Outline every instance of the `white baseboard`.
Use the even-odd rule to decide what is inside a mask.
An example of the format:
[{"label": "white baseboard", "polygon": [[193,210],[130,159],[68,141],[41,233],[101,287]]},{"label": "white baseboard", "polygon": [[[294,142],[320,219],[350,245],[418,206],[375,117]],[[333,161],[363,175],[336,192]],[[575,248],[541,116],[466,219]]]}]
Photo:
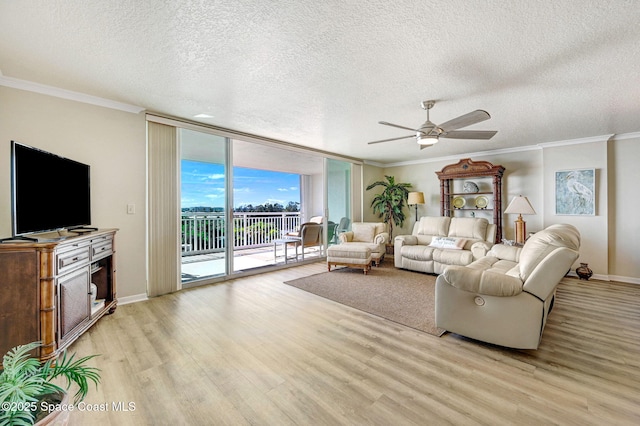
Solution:
[{"label": "white baseboard", "polygon": [[612,281],[616,281],[621,282],[635,284],[640,284],[640,278],[631,277],[619,276],[615,275],[611,275],[609,276]]},{"label": "white baseboard", "polygon": [[[628,277],[624,276],[610,275],[594,274],[591,278],[595,280],[608,281],[613,281],[625,283],[636,284],[640,284],[640,278]],[[576,273],[572,271],[567,275],[573,277],[578,277]]]},{"label": "white baseboard", "polygon": [[142,293],[144,294],[132,295],[133,296],[119,297],[118,300],[118,305],[122,305],[139,302],[143,301],[148,300],[147,294]]}]

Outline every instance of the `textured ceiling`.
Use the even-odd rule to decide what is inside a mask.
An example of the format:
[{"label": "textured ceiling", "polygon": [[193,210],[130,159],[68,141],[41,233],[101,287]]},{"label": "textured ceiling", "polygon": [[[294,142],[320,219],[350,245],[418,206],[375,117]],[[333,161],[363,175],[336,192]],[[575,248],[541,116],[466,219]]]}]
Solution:
[{"label": "textured ceiling", "polygon": [[[0,68],[2,75],[141,106],[149,110],[191,119],[202,112],[213,116],[206,123],[377,162],[407,161],[611,134],[640,132],[640,2],[619,0],[534,1],[402,0],[339,1],[283,0],[190,1],[0,0]],[[407,131],[376,124],[381,120],[416,128],[427,118],[419,103],[430,98],[438,100],[429,117],[437,124],[479,108],[490,112],[492,119],[465,129],[498,130],[498,134],[488,142],[445,139],[433,147],[420,151],[413,138],[369,146],[366,141],[407,135]]]}]

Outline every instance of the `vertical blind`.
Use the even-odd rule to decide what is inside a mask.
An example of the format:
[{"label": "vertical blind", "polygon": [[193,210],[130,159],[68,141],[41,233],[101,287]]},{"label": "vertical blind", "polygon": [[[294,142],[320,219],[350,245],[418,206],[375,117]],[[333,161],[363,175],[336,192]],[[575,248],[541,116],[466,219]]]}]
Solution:
[{"label": "vertical blind", "polygon": [[173,292],[180,289],[180,258],[180,218],[178,212],[180,212],[179,181],[179,149],[177,141],[177,127],[152,122],[148,122],[148,212],[149,216],[148,223],[148,296],[152,297]]}]

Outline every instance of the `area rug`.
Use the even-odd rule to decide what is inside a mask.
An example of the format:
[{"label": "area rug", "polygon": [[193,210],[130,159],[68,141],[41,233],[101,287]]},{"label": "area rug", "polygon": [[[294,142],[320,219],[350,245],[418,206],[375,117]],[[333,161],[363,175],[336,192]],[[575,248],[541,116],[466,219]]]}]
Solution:
[{"label": "area rug", "polygon": [[313,275],[285,282],[287,284],[340,303],[436,336],[440,336],[446,331],[435,327],[435,276],[422,273],[403,270],[395,268],[392,260],[386,260],[378,267],[373,266],[366,276],[361,269],[339,267],[331,271]]}]

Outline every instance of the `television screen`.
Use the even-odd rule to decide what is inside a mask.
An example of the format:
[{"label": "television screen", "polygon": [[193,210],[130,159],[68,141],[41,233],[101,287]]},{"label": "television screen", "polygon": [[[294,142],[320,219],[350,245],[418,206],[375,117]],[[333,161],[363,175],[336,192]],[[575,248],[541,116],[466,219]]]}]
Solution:
[{"label": "television screen", "polygon": [[21,236],[25,234],[91,225],[90,204],[90,166],[35,148],[12,141],[12,210],[13,236]]}]

